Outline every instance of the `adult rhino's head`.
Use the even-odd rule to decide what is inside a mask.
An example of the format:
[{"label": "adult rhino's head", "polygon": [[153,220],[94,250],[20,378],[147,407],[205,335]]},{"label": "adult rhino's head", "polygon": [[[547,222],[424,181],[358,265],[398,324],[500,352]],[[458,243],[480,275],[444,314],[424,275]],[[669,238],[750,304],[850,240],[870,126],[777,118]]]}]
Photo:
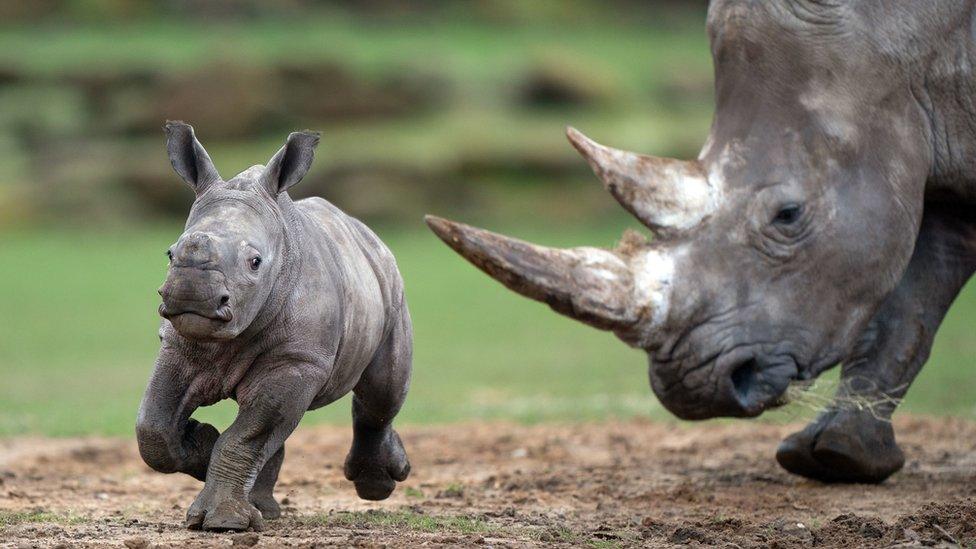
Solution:
[{"label": "adult rhino's head", "polygon": [[254,166],[226,182],[221,179],[208,154],[196,138],[192,126],[179,122],[167,122],[168,155],[175,170],[197,193],[182,235],[167,251],[170,261],[166,280],[159,290],[162,301],[158,311],[184,337],[200,340],[223,340],[235,338],[250,325],[267,302],[291,252],[280,202],[287,199],[286,190],[301,180],[310,167],[319,136],[311,132],[292,133],[286,143],[265,166]]},{"label": "adult rhino's head", "polygon": [[843,359],[874,311],[900,278],[910,258],[921,217],[922,190],[931,162],[923,131],[922,112],[902,67],[867,20],[852,7],[830,1],[712,1],[708,22],[716,73],[716,115],[707,141],[697,160],[685,161],[646,156],[605,147],[569,128],[568,137],[617,200],[656,235],[650,243],[630,237],[614,250],[545,248],[436,217],[427,218],[434,232],[461,255],[517,293],[549,304],[554,310],[615,334],[649,353],[651,385],[665,406],[679,417],[754,416],[778,402],[791,380],[811,378]]}]

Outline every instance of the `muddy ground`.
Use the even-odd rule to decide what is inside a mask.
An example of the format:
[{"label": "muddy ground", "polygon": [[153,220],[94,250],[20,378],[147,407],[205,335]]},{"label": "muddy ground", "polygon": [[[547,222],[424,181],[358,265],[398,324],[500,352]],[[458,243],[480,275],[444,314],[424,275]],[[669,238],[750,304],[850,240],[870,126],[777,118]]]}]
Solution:
[{"label": "muddy ground", "polygon": [[895,427],[908,459],[905,470],[880,486],[825,485],[791,476],[778,468],[772,456],[779,439],[797,427],[747,422],[682,426],[643,422],[524,426],[497,423],[405,428],[401,431],[415,470],[389,501],[378,504],[357,500],[352,485],[343,479],[340,467],[351,440],[351,430],[343,427],[302,427],[290,440],[277,494],[286,514],[261,533],[227,534],[188,532],[179,525],[200,484],[187,476],[155,474],[141,463],[132,439],[61,439],[23,438],[0,441],[0,545],[34,547],[115,546],[143,547],[282,546],[534,546],[545,545],[607,547],[692,545],[738,547],[857,547],[970,545],[976,543],[976,424],[959,420],[900,418]]}]

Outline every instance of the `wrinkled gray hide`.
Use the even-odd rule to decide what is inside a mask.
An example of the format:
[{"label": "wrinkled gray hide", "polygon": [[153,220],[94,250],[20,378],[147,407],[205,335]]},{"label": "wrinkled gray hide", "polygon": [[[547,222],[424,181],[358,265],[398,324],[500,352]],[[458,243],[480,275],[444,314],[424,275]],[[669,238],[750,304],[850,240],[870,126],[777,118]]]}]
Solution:
[{"label": "wrinkled gray hide", "polygon": [[[255,166],[224,182],[189,125],[173,121],[166,126],[169,157],[176,171],[197,193],[183,234],[167,252],[171,261],[165,283],[160,287],[161,349],[138,415],[137,434],[140,453],[147,464],[163,473],[184,472],[206,483],[187,513],[187,527],[220,530],[262,529],[262,518],[276,518],[281,513],[272,493],[284,455],[284,443],[305,412],[328,404],[353,390],[353,444],[345,463],[345,473],[363,499],[386,499],[411,468],[399,438],[390,425],[406,397],[411,371],[412,329],[400,275],[391,253],[370,229],[319,197],[292,202],[286,190],[300,181],[309,168],[320,137],[312,132],[293,133],[266,166]],[[231,397],[239,403],[239,414],[224,433],[190,418],[196,409]]]},{"label": "wrinkled gray hide", "polygon": [[435,217],[427,223],[452,248],[514,291],[549,304],[554,310],[615,333],[627,343],[648,351],[651,386],[665,406],[679,417],[755,416],[780,403],[788,385],[843,363],[843,398],[803,431],[785,440],[776,457],[791,472],[827,481],[882,481],[904,464],[889,421],[892,403],[865,410],[840,404],[853,398],[874,402],[902,397],[926,358],[943,315],[976,266],[976,82],[973,71],[976,12],[973,0],[715,0],[710,5],[707,24],[715,67],[716,111],[711,131],[697,160],[683,161],[641,155],[604,147],[571,129],[568,136],[616,200],[654,233],[650,243],[631,235],[616,250],[545,248]]}]

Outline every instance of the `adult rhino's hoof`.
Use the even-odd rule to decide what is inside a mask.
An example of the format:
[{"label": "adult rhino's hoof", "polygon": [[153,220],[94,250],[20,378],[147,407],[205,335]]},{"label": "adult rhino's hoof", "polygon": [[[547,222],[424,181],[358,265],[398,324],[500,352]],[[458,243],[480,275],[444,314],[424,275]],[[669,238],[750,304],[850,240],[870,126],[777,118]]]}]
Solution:
[{"label": "adult rhino's hoof", "polygon": [[406,480],[410,471],[410,465],[401,441],[396,432],[390,429],[380,444],[354,445],[346,459],[344,467],[344,473],[347,479],[354,482],[358,497],[367,500],[384,500],[392,494],[397,482]]},{"label": "adult rhino's hoof", "polygon": [[184,526],[193,530],[228,531],[245,531],[249,530],[260,531],[264,530],[264,522],[261,512],[245,499],[229,496],[216,495],[204,489],[196,499],[189,509]]},{"label": "adult rhino's hoof", "polygon": [[780,444],[775,457],[783,468],[792,473],[824,482],[880,483],[904,466],[904,455],[896,443],[893,429],[890,422],[878,419],[866,411],[834,411],[823,414],[803,430],[788,437]]}]

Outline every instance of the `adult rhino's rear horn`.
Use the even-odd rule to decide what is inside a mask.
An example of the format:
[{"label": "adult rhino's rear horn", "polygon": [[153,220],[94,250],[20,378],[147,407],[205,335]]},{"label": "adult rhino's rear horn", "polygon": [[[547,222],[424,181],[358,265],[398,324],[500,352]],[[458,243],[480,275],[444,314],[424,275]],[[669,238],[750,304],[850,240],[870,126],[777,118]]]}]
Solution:
[{"label": "adult rhino's rear horn", "polygon": [[459,223],[433,216],[426,216],[426,223],[443,241],[474,265],[512,290],[527,297],[546,303],[556,311],[601,329],[622,330],[633,327],[640,319],[642,311],[634,299],[634,283],[629,265],[622,257],[611,251],[587,247],[564,249],[543,247]]},{"label": "adult rhino's rear horn", "polygon": [[710,183],[701,165],[695,161],[684,161],[638,154],[604,146],[590,139],[574,128],[568,127],[567,136],[571,143],[587,161],[608,190],[621,205],[654,231],[659,233],[678,232],[689,229],[699,223],[715,209],[717,198],[717,191]]}]

